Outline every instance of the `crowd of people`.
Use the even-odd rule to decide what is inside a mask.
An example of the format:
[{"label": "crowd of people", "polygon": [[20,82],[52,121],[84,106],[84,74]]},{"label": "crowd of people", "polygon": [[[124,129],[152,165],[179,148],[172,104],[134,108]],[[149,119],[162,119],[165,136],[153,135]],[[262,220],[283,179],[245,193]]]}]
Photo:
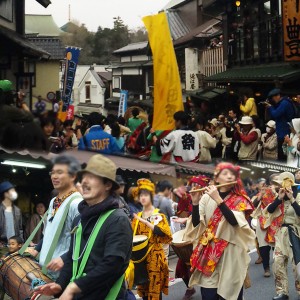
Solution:
[{"label": "crowd of people", "polygon": [[0,120],[0,145],[4,148],[17,150],[26,148],[30,150],[45,151],[56,153],[74,149],[92,151],[104,154],[129,155],[155,162],[191,162],[210,163],[221,159],[229,161],[262,160],[287,162],[288,166],[299,167],[300,147],[299,137],[300,127],[299,103],[282,95],[279,89],[270,90],[267,100],[258,104],[265,108],[266,120],[265,124],[258,115],[257,103],[246,90],[241,92],[239,109],[230,108],[225,112],[220,112],[208,120],[196,112],[190,114],[185,111],[179,111],[174,114],[175,130],[156,130],[152,127],[153,117],[151,113],[147,115],[141,113],[142,109],[136,108],[131,109],[130,116],[126,118],[112,114],[105,116],[95,111],[86,116],[75,115],[73,119],[62,121],[58,117],[57,110],[46,111],[41,98],[36,102],[35,109],[33,113],[23,106],[14,106],[15,95],[12,91],[12,84],[6,80],[1,80],[0,85],[0,113],[5,116]]},{"label": "crowd of people", "polygon": [[[129,186],[122,176],[117,174],[116,164],[99,153],[91,157],[84,169],[74,157],[62,153],[53,159],[50,175],[54,190],[50,204],[36,203],[35,212],[24,227],[22,223],[22,211],[14,204],[18,197],[17,188],[9,181],[0,182],[0,210],[2,259],[10,259],[10,255],[20,250],[25,240],[26,252],[36,259],[53,282],[37,287],[34,293],[69,299],[104,299],[109,295],[115,299],[130,299],[131,289],[135,287],[139,296],[144,299],[160,300],[163,294],[168,295],[170,268],[168,264],[170,245],[176,249],[176,243],[171,240],[178,229],[183,232],[182,241],[194,244],[186,264],[186,258],[179,256],[175,274],[185,282],[187,288],[182,300],[190,300],[196,292],[195,287],[200,286],[203,300],[225,299],[230,300],[243,299],[244,289],[250,287],[248,269],[250,261],[249,251],[256,241],[258,257],[256,264],[262,264],[264,271],[262,276],[271,277],[270,254],[273,249],[274,260],[273,269],[275,279],[276,295],[273,300],[288,299],[287,262],[291,258],[295,275],[295,287],[299,294],[300,259],[299,234],[300,198],[300,170],[294,174],[287,172],[273,174],[268,178],[260,178],[255,181],[241,180],[239,167],[229,162],[221,162],[216,166],[213,177],[201,175],[191,177],[177,187],[167,180],[162,180],[156,183],[147,178],[139,178],[134,186]],[[32,236],[35,228],[38,234]]]}]

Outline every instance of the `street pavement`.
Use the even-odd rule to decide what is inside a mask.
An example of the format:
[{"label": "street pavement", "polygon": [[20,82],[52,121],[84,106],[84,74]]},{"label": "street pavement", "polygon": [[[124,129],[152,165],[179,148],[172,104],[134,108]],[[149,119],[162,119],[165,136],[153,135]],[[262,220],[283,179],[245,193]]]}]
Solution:
[{"label": "street pavement", "polygon": [[[263,275],[264,273],[262,264],[258,265],[255,265],[255,261],[257,258],[257,254],[258,253],[254,252],[249,255],[251,256],[250,271],[251,282],[252,286],[244,291],[244,300],[272,300],[272,298],[275,294],[274,278],[272,274],[270,278],[265,278]],[[181,300],[183,297],[186,289],[185,284],[180,280],[170,283],[169,294],[168,296],[163,295],[163,300],[167,299],[174,300]],[[290,300],[298,300],[296,292],[294,286],[294,281],[290,263],[289,264],[288,272],[289,274]],[[175,270],[176,265],[177,261],[177,257],[172,255],[169,260],[169,264],[171,269]],[[197,292],[192,299],[195,300],[201,299],[200,291],[199,288],[196,288]],[[174,277],[174,272],[170,272],[170,277]],[[271,264],[273,262],[271,259]]]}]

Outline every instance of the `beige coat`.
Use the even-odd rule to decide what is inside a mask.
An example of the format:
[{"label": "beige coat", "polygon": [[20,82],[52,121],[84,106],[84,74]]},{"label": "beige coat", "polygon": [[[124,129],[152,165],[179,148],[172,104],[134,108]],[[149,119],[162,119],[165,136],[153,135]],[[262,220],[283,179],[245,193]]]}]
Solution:
[{"label": "beige coat", "polygon": [[[197,269],[191,276],[189,286],[199,286],[209,288],[217,288],[219,295],[227,300],[236,300],[244,282],[250,260],[248,252],[249,246],[255,244],[255,233],[250,227],[243,212],[233,211],[238,223],[238,226],[233,226],[228,223],[224,217],[222,219],[218,226],[216,234],[216,238],[224,239],[229,242],[212,276],[208,277],[204,276]],[[205,230],[207,225],[217,206],[214,200],[211,199],[208,195],[204,195],[201,199],[199,206],[200,219],[200,223],[194,228],[190,221],[187,225],[184,240],[190,239],[194,241],[194,246],[196,245],[195,238],[197,238],[196,242]]]},{"label": "beige coat", "polygon": [[261,138],[262,144],[262,158],[265,160],[272,159],[277,160],[278,156],[277,145],[277,135],[276,133],[272,134],[265,142],[266,133],[264,133]]}]

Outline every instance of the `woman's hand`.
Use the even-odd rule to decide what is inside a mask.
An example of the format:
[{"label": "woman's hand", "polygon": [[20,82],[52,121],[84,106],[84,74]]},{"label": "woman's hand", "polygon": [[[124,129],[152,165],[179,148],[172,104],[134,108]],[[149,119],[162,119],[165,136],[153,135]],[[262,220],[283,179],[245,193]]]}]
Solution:
[{"label": "woman's hand", "polygon": [[133,215],[134,219],[135,219],[141,222],[144,220],[135,213],[133,213]]},{"label": "woman's hand", "polygon": [[220,205],[223,201],[216,186],[214,185],[210,185],[205,188],[205,193],[211,197],[216,203],[218,205]]},{"label": "woman's hand", "polygon": [[189,218],[171,218],[171,220],[175,223],[186,224],[186,223],[188,219]]},{"label": "woman's hand", "polygon": [[285,193],[289,199],[289,200],[293,200],[294,199],[293,194],[292,188],[290,186],[289,188],[285,188]]},{"label": "woman's hand", "polygon": [[284,197],[286,193],[286,190],[284,188],[280,188],[278,192],[278,199],[283,200]]},{"label": "woman's hand", "polygon": [[195,205],[199,205],[200,200],[204,193],[204,189],[203,191],[195,192],[191,192],[194,190],[196,190],[202,188],[201,186],[197,186],[193,187],[191,191],[190,190],[190,194],[192,199],[192,203],[195,207]]}]

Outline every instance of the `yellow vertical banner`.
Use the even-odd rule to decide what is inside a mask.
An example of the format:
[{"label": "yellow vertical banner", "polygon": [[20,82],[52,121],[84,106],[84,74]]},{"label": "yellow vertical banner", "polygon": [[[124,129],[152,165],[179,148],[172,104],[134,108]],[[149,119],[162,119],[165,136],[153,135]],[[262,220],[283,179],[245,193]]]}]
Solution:
[{"label": "yellow vertical banner", "polygon": [[282,13],[283,33],[283,37],[284,59],[286,61],[300,61],[300,0],[282,0]]},{"label": "yellow vertical banner", "polygon": [[177,62],[169,28],[166,14],[163,12],[156,15],[143,17],[143,21],[148,32],[149,41],[153,57],[154,79],[154,103],[153,126],[154,130],[172,130],[175,126],[173,116],[176,111],[183,110],[183,106],[181,86],[179,72]]}]

